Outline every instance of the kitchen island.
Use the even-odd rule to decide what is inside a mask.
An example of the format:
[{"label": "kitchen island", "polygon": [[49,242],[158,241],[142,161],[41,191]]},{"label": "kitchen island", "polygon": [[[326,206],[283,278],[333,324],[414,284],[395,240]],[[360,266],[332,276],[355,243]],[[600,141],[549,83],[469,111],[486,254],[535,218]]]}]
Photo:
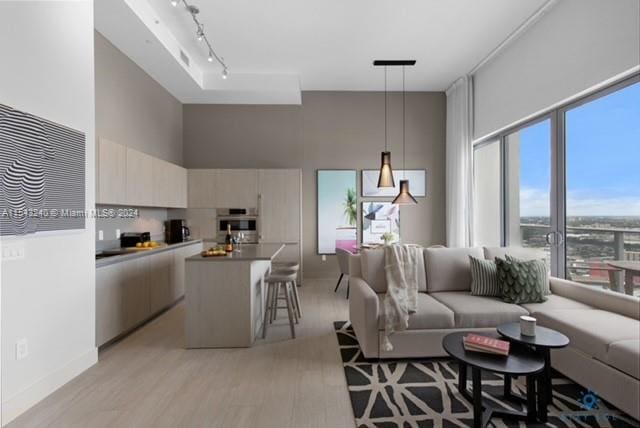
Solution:
[{"label": "kitchen island", "polygon": [[281,244],[244,244],[238,250],[225,256],[215,257],[204,257],[199,254],[186,259],[185,320],[186,348],[220,348],[251,347],[262,326],[264,305],[264,278],[271,268],[271,262],[285,246]]}]

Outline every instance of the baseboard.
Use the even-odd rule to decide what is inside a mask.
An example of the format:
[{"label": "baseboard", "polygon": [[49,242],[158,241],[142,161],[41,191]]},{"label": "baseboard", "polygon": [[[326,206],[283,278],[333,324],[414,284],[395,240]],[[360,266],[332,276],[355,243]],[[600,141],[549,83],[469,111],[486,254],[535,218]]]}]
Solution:
[{"label": "baseboard", "polygon": [[81,355],[13,396],[2,403],[2,426],[6,425],[30,408],[45,398],[59,388],[98,362],[98,351],[96,347],[92,349]]}]

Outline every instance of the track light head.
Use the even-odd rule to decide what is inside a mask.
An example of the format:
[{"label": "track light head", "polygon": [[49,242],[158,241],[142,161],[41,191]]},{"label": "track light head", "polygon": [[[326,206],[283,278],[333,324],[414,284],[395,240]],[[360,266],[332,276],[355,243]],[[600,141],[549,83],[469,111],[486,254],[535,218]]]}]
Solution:
[{"label": "track light head", "polygon": [[222,72],[222,79],[225,79],[225,81],[228,77],[228,72],[227,68],[224,68]]},{"label": "track light head", "polygon": [[214,60],[213,54],[214,53],[210,52],[208,58],[207,57],[208,62],[213,62]]},{"label": "track light head", "polygon": [[177,7],[178,3],[178,0],[171,0],[170,3],[173,7]]}]

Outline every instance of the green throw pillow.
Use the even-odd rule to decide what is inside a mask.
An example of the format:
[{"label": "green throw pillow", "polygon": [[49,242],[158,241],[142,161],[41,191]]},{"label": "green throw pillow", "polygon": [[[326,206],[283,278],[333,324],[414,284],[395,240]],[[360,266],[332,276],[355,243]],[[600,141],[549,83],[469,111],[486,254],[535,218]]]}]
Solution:
[{"label": "green throw pillow", "polygon": [[531,261],[535,261],[539,263],[535,267],[540,270],[540,274],[547,278],[547,279],[544,283],[543,289],[546,296],[551,294],[549,282],[549,274],[546,263],[543,259],[525,260],[520,259],[513,257],[509,255],[504,256],[508,262],[517,261],[515,262]]},{"label": "green throw pillow", "polygon": [[549,282],[546,274],[540,269],[539,260],[525,261],[507,260],[496,258],[497,275],[503,301],[514,304],[533,303],[540,303],[547,300],[544,293],[545,282]]},{"label": "green throw pillow", "polygon": [[491,260],[479,259],[469,255],[472,281],[471,284],[471,295],[482,296],[501,297],[502,295],[501,290],[498,283],[496,267],[495,261]]}]

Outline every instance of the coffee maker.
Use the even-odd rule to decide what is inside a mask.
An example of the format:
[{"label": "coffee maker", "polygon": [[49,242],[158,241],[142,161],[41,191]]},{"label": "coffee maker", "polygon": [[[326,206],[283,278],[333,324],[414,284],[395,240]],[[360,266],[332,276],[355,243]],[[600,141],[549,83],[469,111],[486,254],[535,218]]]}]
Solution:
[{"label": "coffee maker", "polygon": [[173,219],[165,222],[165,239],[166,243],[171,244],[187,241],[190,235],[190,230],[186,225],[186,221],[182,219]]}]

